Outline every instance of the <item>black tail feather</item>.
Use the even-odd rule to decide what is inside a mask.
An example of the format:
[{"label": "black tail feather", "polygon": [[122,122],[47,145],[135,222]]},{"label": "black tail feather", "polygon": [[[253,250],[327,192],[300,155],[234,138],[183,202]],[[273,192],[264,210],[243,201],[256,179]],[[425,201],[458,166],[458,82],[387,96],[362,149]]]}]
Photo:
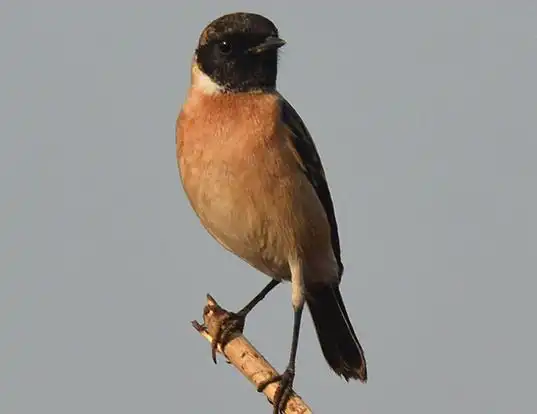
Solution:
[{"label": "black tail feather", "polygon": [[347,381],[351,379],[358,379],[363,382],[367,382],[367,374],[366,363],[363,350],[356,336],[344,305],[338,285],[319,285],[308,287],[307,303],[310,310],[320,344],[325,358],[330,367],[339,375],[344,377]]}]

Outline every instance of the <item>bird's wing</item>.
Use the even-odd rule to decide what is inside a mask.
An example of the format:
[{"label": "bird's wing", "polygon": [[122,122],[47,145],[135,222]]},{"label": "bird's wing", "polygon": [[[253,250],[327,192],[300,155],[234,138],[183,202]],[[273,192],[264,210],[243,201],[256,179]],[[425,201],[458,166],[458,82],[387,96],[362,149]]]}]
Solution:
[{"label": "bird's wing", "polygon": [[341,278],[343,271],[343,265],[341,259],[340,245],[337,225],[334,208],[321,160],[318,153],[312,138],[301,118],[289,102],[281,95],[281,118],[286,128],[288,129],[295,155],[302,170],[315,190],[318,197],[325,211],[331,230],[331,242],[335,257],[338,263],[339,275]]}]

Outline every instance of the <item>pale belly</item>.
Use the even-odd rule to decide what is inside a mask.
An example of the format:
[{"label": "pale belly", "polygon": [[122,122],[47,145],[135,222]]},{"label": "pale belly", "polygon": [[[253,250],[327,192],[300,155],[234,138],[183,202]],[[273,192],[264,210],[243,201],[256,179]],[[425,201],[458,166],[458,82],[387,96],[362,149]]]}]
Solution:
[{"label": "pale belly", "polygon": [[[291,179],[279,179],[272,185],[268,183],[275,177],[259,177],[259,171],[241,171],[240,175],[214,164],[196,173],[197,179],[187,183],[183,182],[189,200],[204,227],[221,245],[241,258],[260,271],[275,279],[290,280],[289,255],[295,253],[297,241],[296,228],[292,223],[294,213],[291,206],[297,203],[289,199],[298,196],[290,187]],[[187,176],[189,171],[183,171]]]}]

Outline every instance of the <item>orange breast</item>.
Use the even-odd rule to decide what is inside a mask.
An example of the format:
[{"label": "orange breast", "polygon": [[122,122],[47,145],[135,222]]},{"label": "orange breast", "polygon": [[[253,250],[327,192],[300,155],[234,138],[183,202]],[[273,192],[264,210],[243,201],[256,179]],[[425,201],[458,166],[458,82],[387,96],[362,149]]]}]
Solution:
[{"label": "orange breast", "polygon": [[290,256],[300,256],[317,251],[331,255],[329,228],[324,211],[312,187],[298,166],[296,157],[290,149],[285,130],[279,121],[279,109],[278,97],[274,95],[207,95],[191,92],[179,116],[177,126],[177,155],[183,186],[193,208],[208,231],[225,247],[270,276],[285,279],[289,278],[288,260]]}]

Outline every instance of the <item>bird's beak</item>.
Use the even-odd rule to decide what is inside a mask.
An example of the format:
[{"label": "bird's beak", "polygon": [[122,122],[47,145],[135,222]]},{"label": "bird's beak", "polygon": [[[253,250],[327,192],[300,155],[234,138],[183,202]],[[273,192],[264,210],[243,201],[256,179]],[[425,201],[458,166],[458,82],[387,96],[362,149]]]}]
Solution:
[{"label": "bird's beak", "polygon": [[275,36],[271,36],[266,38],[264,42],[249,49],[248,48],[248,52],[252,54],[259,54],[267,51],[274,50],[278,49],[286,44],[285,40]]}]

